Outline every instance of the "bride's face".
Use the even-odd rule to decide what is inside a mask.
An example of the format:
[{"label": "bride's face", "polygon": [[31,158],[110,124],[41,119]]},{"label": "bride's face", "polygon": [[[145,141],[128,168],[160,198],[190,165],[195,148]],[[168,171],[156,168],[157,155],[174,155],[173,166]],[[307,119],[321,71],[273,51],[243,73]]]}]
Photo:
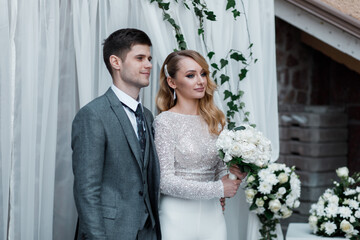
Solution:
[{"label": "bride's face", "polygon": [[191,58],[187,57],[180,60],[178,64],[179,64],[179,69],[176,74],[173,82],[178,99],[184,98],[182,99],[200,99],[204,97],[207,85],[207,74],[203,68],[194,60]]}]

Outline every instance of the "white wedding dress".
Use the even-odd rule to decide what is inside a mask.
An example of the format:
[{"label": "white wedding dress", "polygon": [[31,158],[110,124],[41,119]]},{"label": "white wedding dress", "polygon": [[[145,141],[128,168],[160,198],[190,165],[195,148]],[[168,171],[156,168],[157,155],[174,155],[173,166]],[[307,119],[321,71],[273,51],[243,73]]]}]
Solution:
[{"label": "white wedding dress", "polygon": [[217,155],[217,151],[215,145],[217,136],[210,134],[206,123],[201,116],[195,115],[187,115],[166,111],[158,115],[154,121],[155,135],[155,143],[159,158],[161,175],[160,186],[161,193],[159,213],[160,217],[162,235],[162,239],[167,240],[193,240],[197,239],[220,240],[226,240],[226,227],[224,217],[219,200],[224,194],[223,184],[219,179],[227,173],[227,169]]}]

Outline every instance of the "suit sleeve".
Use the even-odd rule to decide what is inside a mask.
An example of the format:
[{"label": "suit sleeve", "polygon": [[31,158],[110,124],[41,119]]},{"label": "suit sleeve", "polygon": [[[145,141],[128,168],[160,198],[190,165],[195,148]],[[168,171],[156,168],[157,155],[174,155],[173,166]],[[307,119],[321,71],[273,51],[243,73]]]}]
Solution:
[{"label": "suit sleeve", "polygon": [[105,239],[105,232],[104,223],[102,215],[100,193],[101,193],[103,166],[105,155],[105,135],[104,128],[100,119],[95,112],[86,107],[83,107],[76,116],[73,122],[72,129],[72,145],[73,153],[72,158],[74,178],[74,197],[82,228],[81,231],[86,234],[87,239]]}]

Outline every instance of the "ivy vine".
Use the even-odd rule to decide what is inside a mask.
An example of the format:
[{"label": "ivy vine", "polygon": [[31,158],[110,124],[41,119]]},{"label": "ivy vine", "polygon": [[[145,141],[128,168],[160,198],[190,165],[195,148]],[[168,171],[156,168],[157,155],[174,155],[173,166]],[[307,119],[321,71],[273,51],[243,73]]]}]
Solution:
[{"label": "ivy vine", "polygon": [[[198,34],[201,38],[205,47],[212,71],[212,77],[217,85],[220,87],[226,84],[230,90],[230,78],[226,73],[226,67],[229,63],[229,61],[235,61],[242,64],[242,66],[238,75],[239,80],[236,88],[236,92],[232,92],[228,90],[224,90],[224,100],[227,106],[226,116],[228,124],[228,129],[232,129],[236,126],[234,118],[236,112],[242,114],[243,118],[243,122],[249,123],[250,112],[246,111],[245,104],[242,100],[244,93],[239,86],[241,81],[246,78],[248,72],[248,68],[252,63],[256,63],[257,59],[253,59],[253,54],[252,49],[253,45],[251,42],[248,48],[249,50],[249,56],[245,57],[243,53],[235,49],[230,49],[224,58],[221,58],[219,62],[212,61],[215,54],[215,51],[210,51],[205,41],[205,37],[204,20],[216,21],[216,16],[213,11],[210,11],[207,6],[205,0],[181,0],[186,9],[191,10],[189,2],[192,4],[195,16],[199,19]],[[181,50],[188,49],[183,35],[179,26],[169,12],[170,2],[166,2],[163,0],[150,0],[150,3],[156,2],[163,13],[163,20],[169,22],[175,32],[175,37],[178,44],[178,48]],[[247,18],[245,12],[240,12],[236,7],[236,0],[227,0],[226,11],[231,11],[231,12],[235,21],[243,13],[247,24]],[[250,42],[250,36],[247,25],[248,38]],[[241,1],[243,9],[245,4]],[[255,124],[249,124],[254,127],[255,127]],[[174,1],[178,4],[178,0]]]}]

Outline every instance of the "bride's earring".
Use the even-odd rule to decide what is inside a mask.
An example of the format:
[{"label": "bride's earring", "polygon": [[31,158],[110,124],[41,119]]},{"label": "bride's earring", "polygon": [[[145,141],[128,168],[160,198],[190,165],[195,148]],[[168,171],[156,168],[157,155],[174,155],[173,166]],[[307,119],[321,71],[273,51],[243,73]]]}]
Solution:
[{"label": "bride's earring", "polygon": [[174,95],[173,93],[174,96],[173,98],[175,101],[176,97],[176,93],[174,88]]}]

